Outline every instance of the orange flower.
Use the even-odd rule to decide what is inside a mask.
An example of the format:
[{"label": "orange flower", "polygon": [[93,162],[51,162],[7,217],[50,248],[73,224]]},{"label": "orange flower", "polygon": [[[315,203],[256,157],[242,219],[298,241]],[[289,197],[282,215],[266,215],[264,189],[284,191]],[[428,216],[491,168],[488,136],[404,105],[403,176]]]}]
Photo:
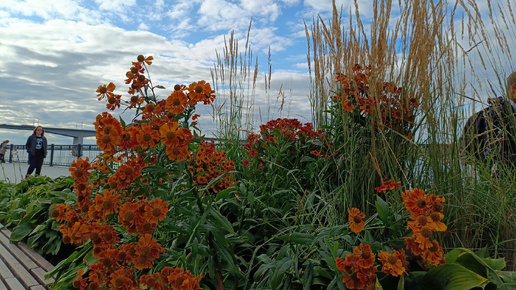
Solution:
[{"label": "orange flower", "polygon": [[391,190],[395,188],[399,188],[401,183],[401,181],[395,182],[388,178],[386,178],[382,180],[382,184],[380,187],[376,187],[375,189],[377,192],[381,192]]},{"label": "orange flower", "polygon": [[364,229],[365,223],[363,220],[365,218],[365,214],[360,212],[360,210],[356,208],[352,208],[350,211],[348,208],[348,212],[349,216],[348,220],[350,224],[350,228],[352,232],[356,233],[360,232]]},{"label": "orange flower", "polygon": [[201,275],[194,277],[189,270],[185,271],[184,272],[183,268],[177,268],[165,267],[161,272],[162,276],[166,277],[167,283],[171,287],[168,289],[179,290],[186,290],[184,289],[193,290],[198,290],[203,289],[199,285],[203,275]]},{"label": "orange flower", "polygon": [[370,245],[368,244],[364,245],[360,243],[359,247],[355,247],[353,250],[353,255],[358,257],[361,258],[356,261],[356,262],[360,267],[365,268],[369,268],[373,266],[375,260],[375,256]]},{"label": "orange flower", "polygon": [[161,138],[161,143],[168,147],[171,146],[177,145],[180,141],[179,139],[180,135],[178,133],[178,129],[179,123],[177,122],[170,122],[166,124],[163,124],[159,129],[160,135],[162,139]]},{"label": "orange flower", "polygon": [[419,248],[424,251],[425,250],[431,247],[432,247],[432,242],[431,244],[430,238],[433,233],[433,232],[428,226],[424,226],[420,229],[413,230],[413,236],[415,240],[419,245]]},{"label": "orange flower", "polygon": [[88,285],[87,281],[82,277],[84,274],[84,269],[81,269],[77,271],[77,275],[78,277],[73,281],[72,285],[74,288],[81,289],[86,289],[86,288]]},{"label": "orange flower", "polygon": [[402,193],[403,203],[409,212],[416,217],[421,214],[425,214],[429,209],[429,202],[423,190],[415,188],[412,191],[408,190]]},{"label": "orange flower", "polygon": [[109,289],[116,289],[125,290],[125,289],[129,290],[136,289],[137,287],[136,281],[134,279],[134,269],[130,268],[122,268],[115,271],[109,276],[110,280],[108,285]]},{"label": "orange flower", "polygon": [[144,215],[147,220],[148,221],[152,223],[156,223],[163,220],[165,217],[168,211],[168,202],[166,201],[163,202],[161,198],[157,198],[145,206],[145,215]]},{"label": "orange flower", "polygon": [[133,126],[129,127],[123,128],[120,139],[120,143],[121,149],[132,149],[136,147],[138,145],[137,134],[139,130],[136,126]]},{"label": "orange flower", "polygon": [[[141,64],[146,63],[144,64],[151,65],[152,63],[153,57],[151,56],[146,57],[142,55],[138,55],[137,58],[138,63]],[[134,62],[133,65],[135,64]]]},{"label": "orange flower", "polygon": [[202,102],[201,101],[205,104],[211,104],[215,98],[214,92],[211,88],[210,84],[204,81],[204,80],[200,80],[202,81],[192,83],[188,86],[188,90],[189,92],[188,96],[191,101],[190,105],[194,105],[198,102]]},{"label": "orange flower", "polygon": [[114,96],[113,91],[115,90],[116,86],[111,82],[107,85],[100,85],[96,91],[98,94],[97,93],[98,100],[102,100],[105,97],[109,99],[109,98]]},{"label": "orange flower", "polygon": [[72,161],[69,171],[71,172],[71,176],[77,181],[86,181],[89,176],[92,174],[88,171],[92,169],[92,168],[89,162],[89,158],[87,156],[85,160],[79,157],[76,161]]},{"label": "orange flower", "polygon": [[407,272],[403,265],[405,261],[403,261],[399,259],[400,255],[398,251],[397,250],[393,250],[393,254],[389,254],[388,252],[382,251],[381,250],[378,254],[380,262],[381,260],[382,266],[382,270],[385,274],[390,275],[397,277],[402,275]]},{"label": "orange flower", "polygon": [[445,261],[443,248],[440,245],[437,240],[432,240],[431,242],[432,246],[427,249],[428,250],[422,252],[421,255],[424,260],[428,263],[434,266],[438,266],[443,264],[447,261]]},{"label": "orange flower", "polygon": [[428,226],[434,231],[440,231],[438,232],[445,231],[446,231],[447,227],[444,223],[441,222],[445,215],[440,212],[432,212],[429,217],[430,218],[429,222],[430,221]]},{"label": "orange flower", "polygon": [[166,103],[166,107],[171,113],[176,114],[182,114],[185,110],[188,104],[188,99],[185,93],[181,90],[176,90],[167,98]]},{"label": "orange flower", "polygon": [[189,154],[188,145],[187,143],[181,142],[182,143],[173,144],[169,146],[166,147],[166,153],[168,157],[170,160],[174,160],[181,161],[186,159]]},{"label": "orange flower", "polygon": [[154,148],[156,145],[156,143],[159,139],[159,135],[157,131],[153,129],[152,128],[149,124],[142,124],[141,128],[137,133],[137,138],[138,144],[141,149]]},{"label": "orange flower", "polygon": [[349,100],[347,96],[344,96],[344,97],[342,101],[343,108],[344,110],[349,112],[353,112],[354,108],[355,108],[351,101]]},{"label": "orange flower", "polygon": [[122,206],[119,212],[119,223],[123,225],[128,233],[133,233],[137,232],[137,226],[144,223],[142,212],[139,210],[142,206],[142,202],[125,202]]},{"label": "orange flower", "polygon": [[104,189],[103,191],[103,195],[97,194],[95,198],[96,203],[95,208],[95,209],[101,213],[103,217],[105,217],[118,211],[120,207],[120,194],[117,193],[112,190]]},{"label": "orange flower", "polygon": [[146,286],[150,289],[166,289],[165,286],[165,282],[166,278],[161,275],[161,273],[154,273],[150,275],[142,275],[139,279],[140,286],[141,285]]},{"label": "orange flower", "polygon": [[135,248],[135,255],[133,259],[133,263],[136,269],[140,270],[150,268],[153,266],[155,260],[159,258],[161,253],[165,253],[165,249],[154,239],[153,239],[151,234],[146,234],[140,238]]}]

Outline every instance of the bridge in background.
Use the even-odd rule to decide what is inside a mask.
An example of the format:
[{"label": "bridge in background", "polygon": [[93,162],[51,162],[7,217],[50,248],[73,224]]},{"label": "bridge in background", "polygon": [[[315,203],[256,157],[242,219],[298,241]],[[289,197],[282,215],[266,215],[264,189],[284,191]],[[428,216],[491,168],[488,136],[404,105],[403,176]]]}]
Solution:
[{"label": "bridge in background", "polygon": [[[73,144],[83,144],[83,138],[87,137],[91,137],[96,135],[96,131],[92,130],[82,130],[76,129],[62,128],[44,127],[45,132],[60,135],[71,137],[73,138]],[[26,130],[33,131],[36,126],[28,125],[16,125],[0,124],[0,128],[18,130]]]}]

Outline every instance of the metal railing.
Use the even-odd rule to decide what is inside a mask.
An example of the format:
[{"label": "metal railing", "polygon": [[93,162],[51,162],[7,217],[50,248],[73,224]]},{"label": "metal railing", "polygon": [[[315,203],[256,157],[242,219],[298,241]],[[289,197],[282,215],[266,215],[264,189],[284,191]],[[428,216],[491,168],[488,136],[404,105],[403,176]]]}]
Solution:
[{"label": "metal railing", "polygon": [[[44,160],[43,164],[50,166],[68,166],[79,157],[84,159],[88,156],[91,161],[101,152],[97,145],[86,145],[82,144],[72,145],[60,145],[50,144],[47,149],[47,155]],[[25,145],[17,145],[11,144],[7,149],[4,156],[4,161],[11,163],[15,162],[28,163],[28,153]]]}]

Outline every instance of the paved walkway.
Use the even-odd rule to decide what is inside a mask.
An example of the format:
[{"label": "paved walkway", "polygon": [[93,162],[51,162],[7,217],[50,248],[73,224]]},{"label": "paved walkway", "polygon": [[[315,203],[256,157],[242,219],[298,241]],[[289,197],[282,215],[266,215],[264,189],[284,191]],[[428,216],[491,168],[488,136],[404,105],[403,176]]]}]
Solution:
[{"label": "paved walkway", "polygon": [[[25,177],[28,167],[28,163],[21,163],[16,162],[12,163],[0,163],[0,181],[6,181],[10,183],[18,183]],[[46,176],[53,178],[64,176],[69,176],[70,174],[68,167],[64,166],[53,166],[43,165],[41,172],[41,175]]]}]

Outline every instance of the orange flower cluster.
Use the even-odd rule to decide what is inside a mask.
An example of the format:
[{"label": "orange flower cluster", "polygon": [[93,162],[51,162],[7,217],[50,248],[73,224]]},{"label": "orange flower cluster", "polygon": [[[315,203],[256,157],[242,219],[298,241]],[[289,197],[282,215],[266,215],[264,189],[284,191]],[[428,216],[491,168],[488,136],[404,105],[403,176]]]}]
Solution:
[{"label": "orange flower cluster", "polygon": [[407,209],[411,214],[408,226],[413,232],[412,237],[404,237],[408,248],[413,254],[422,258],[424,262],[436,266],[443,264],[445,262],[443,249],[437,240],[431,238],[435,232],[441,232],[447,229],[446,225],[442,221],[444,217],[443,211],[444,209],[443,203],[445,199],[432,194],[425,194],[423,190],[415,188],[414,190],[408,190],[402,193],[403,203]]},{"label": "orange flower cluster", "polygon": [[[51,214],[60,224],[59,229],[63,236],[63,243],[84,244],[90,239],[93,245],[93,256],[97,258],[97,263],[89,265],[89,278],[79,277],[73,285],[78,285],[80,289],[86,289],[86,285],[93,289],[101,289],[102,285],[124,285],[115,289],[130,289],[135,283],[134,269],[140,270],[150,268],[165,250],[152,236],[152,232],[165,217],[168,211],[168,202],[157,199],[150,201],[146,199],[137,200],[129,195],[123,195],[114,189],[103,189],[102,194],[98,193],[92,199],[83,192],[91,192],[92,184],[86,179],[90,174],[85,169],[91,168],[88,162],[79,158],[70,169],[75,179],[74,187],[78,197],[77,203],[70,205],[60,204],[55,206]],[[133,233],[140,236],[137,243],[120,244],[119,234],[110,222],[115,216],[128,233]],[[122,165],[115,174],[117,180],[127,181],[135,177],[127,165]]]},{"label": "orange flower cluster", "polygon": [[381,251],[378,253],[379,259],[382,265],[382,270],[385,274],[390,275],[397,277],[405,274],[406,276],[409,265],[408,261],[407,261],[405,252],[403,249],[397,250],[393,249],[391,254],[385,251]]},{"label": "orange flower cluster", "polygon": [[142,275],[140,278],[140,285],[146,286],[150,289],[159,290],[198,290],[202,289],[199,285],[200,280],[202,279],[202,275],[194,277],[189,271],[185,271],[181,268],[164,267],[161,272],[156,273],[148,275]]},{"label": "orange flower cluster", "polygon": [[364,217],[365,219],[365,214],[360,212],[360,210],[356,208],[352,208],[351,211],[349,208],[348,211],[349,216],[348,219],[350,228],[352,232],[356,233],[361,232],[364,228],[365,224]]},{"label": "orange flower cluster", "polygon": [[363,67],[357,64],[352,69],[353,75],[349,76],[342,74],[337,75],[336,80],[339,85],[339,91],[333,98],[342,105],[342,109],[349,112],[357,112],[360,116],[365,117],[376,111],[379,117],[379,121],[375,121],[376,126],[381,129],[387,128],[404,131],[402,133],[408,134],[407,128],[413,125],[415,117],[415,113],[419,105],[417,98],[404,96],[402,88],[398,87],[393,82],[386,82],[380,87],[374,90],[375,95],[371,91],[369,80],[372,68],[369,66]]},{"label": "orange flower cluster", "polygon": [[347,254],[344,260],[339,257],[335,259],[337,269],[342,273],[342,280],[347,289],[374,289],[376,278],[377,269],[375,266],[374,268],[375,256],[369,244],[363,245],[361,242],[360,246],[353,248],[353,255]]},{"label": "orange flower cluster", "polygon": [[193,161],[189,167],[191,174],[194,175],[194,183],[199,187],[207,185],[208,183],[222,175],[225,175],[209,188],[214,193],[218,193],[224,189],[232,187],[234,183],[234,176],[228,172],[235,171],[233,161],[226,159],[224,150],[216,151],[216,145],[212,139],[210,143],[203,140],[200,144],[198,152],[193,155]]},{"label": "orange flower cluster", "polygon": [[[299,148],[306,146],[302,152],[298,152],[301,159],[305,155],[318,158],[328,158],[329,156],[322,145],[315,145],[323,142],[328,149],[333,145],[325,141],[325,133],[321,130],[314,131],[312,123],[303,124],[296,119],[281,118],[270,121],[260,126],[260,130],[261,134],[256,134],[252,133],[248,135],[247,142],[244,148],[248,153],[250,158],[258,160],[259,168],[263,168],[263,156],[265,153],[267,144],[283,141],[290,143],[300,144]],[[250,161],[245,159],[244,166],[247,167]],[[323,141],[318,143],[309,141],[316,139]],[[294,152],[288,152],[289,154]]]},{"label": "orange flower cluster", "polygon": [[[165,251],[163,247],[153,236],[153,232],[166,217],[169,210],[169,203],[159,198],[152,199],[146,195],[153,195],[144,185],[149,181],[149,176],[144,174],[146,167],[154,166],[159,162],[202,160],[195,169],[202,168],[214,178],[234,169],[231,161],[225,160],[224,152],[217,152],[209,145],[201,145],[203,152],[192,157],[189,147],[193,139],[193,133],[182,125],[187,126],[197,103],[211,104],[215,96],[209,84],[204,81],[194,82],[190,86],[176,85],[173,92],[167,99],[157,100],[155,96],[146,96],[146,92],[153,90],[151,80],[145,75],[147,66],[151,65],[153,58],[140,55],[126,75],[126,84],[130,84],[129,94],[133,95],[127,104],[129,108],[137,108],[137,114],[130,126],[106,112],[99,114],[94,122],[97,144],[102,151],[96,163],[92,164],[80,158],[71,164],[70,171],[75,180],[73,187],[78,199],[74,204],[53,205],[52,217],[61,224],[58,228],[62,234],[64,243],[83,244],[91,241],[93,246],[92,255],[98,260],[93,264],[88,265],[88,270],[79,272],[73,286],[80,289],[139,289],[144,286],[150,289],[200,289],[199,284],[202,276],[194,277],[186,270],[165,267],[160,273],[142,276],[142,270],[152,268],[157,260]],[[116,86],[112,83],[97,88],[97,98],[108,100],[108,109],[119,108],[122,101],[114,92]],[[227,177],[212,187],[214,193],[232,185],[232,180]],[[168,160],[158,160],[159,156],[167,154]],[[94,170],[98,173],[94,176],[90,170]]]}]

